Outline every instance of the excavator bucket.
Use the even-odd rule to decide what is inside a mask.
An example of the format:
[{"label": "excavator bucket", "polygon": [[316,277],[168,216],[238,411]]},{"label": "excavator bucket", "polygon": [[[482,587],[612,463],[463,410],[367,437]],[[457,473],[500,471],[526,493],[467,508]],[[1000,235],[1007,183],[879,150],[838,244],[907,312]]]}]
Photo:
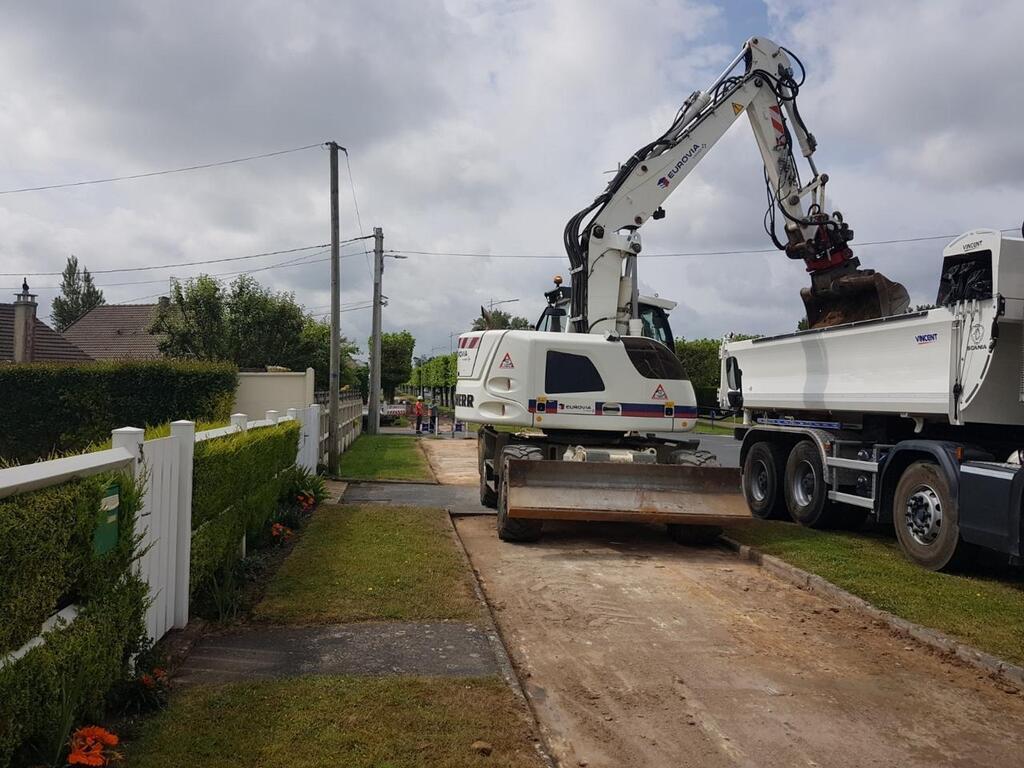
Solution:
[{"label": "excavator bucket", "polygon": [[806,310],[809,328],[823,328],[905,313],[909,305],[909,295],[903,285],[892,281],[872,270],[859,270],[850,274],[841,276],[832,281],[827,288],[816,290],[809,288],[802,289],[801,294]]},{"label": "excavator bucket", "polygon": [[513,518],[633,522],[675,523],[719,526],[747,522],[752,518],[742,495],[739,469],[732,468],[626,463],[512,460],[509,464],[508,515]]}]

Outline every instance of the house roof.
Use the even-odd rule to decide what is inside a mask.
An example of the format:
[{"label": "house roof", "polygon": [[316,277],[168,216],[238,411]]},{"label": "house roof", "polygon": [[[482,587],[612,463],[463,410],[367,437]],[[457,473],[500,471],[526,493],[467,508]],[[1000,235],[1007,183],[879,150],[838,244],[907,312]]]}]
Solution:
[{"label": "house roof", "polygon": [[163,357],[158,346],[165,336],[148,332],[153,323],[159,304],[135,304],[131,305],[102,305],[95,308],[82,317],[64,331],[64,337],[97,360],[119,359],[155,359]]},{"label": "house roof", "polygon": [[[92,359],[84,351],[66,339],[37,318],[35,319],[33,342],[33,362],[84,362]],[[0,362],[12,362],[14,357],[14,322],[15,312],[14,305],[9,303],[0,303]]]}]

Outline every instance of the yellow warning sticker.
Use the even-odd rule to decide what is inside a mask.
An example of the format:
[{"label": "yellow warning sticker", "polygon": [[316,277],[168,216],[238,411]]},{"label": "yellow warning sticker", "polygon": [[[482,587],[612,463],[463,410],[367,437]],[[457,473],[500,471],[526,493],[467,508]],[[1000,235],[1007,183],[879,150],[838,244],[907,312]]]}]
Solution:
[{"label": "yellow warning sticker", "polygon": [[732,107],[734,111],[734,115],[739,115],[744,109],[743,105],[733,102]]}]

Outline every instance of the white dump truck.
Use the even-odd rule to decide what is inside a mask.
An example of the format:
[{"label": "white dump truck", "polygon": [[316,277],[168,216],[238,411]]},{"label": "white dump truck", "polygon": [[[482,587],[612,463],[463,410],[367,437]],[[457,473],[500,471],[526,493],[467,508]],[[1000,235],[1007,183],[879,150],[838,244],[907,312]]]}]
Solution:
[{"label": "white dump truck", "polygon": [[741,446],[742,487],[750,511],[759,518],[787,515],[810,527],[829,526],[845,518],[869,515],[892,526],[907,557],[928,569],[944,569],[968,543],[997,551],[1019,564],[1022,556],[1022,494],[1024,483],[1019,454],[1024,445],[1024,241],[993,230],[973,230],[945,247],[935,308],[772,337],[722,343],[722,406],[743,410],[744,426],[735,430]]}]

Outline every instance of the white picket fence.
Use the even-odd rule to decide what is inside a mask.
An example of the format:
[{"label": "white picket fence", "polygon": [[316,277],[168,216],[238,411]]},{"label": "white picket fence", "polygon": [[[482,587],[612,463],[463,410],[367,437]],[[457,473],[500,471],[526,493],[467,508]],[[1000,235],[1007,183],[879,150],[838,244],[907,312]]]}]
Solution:
[{"label": "white picket fence", "polygon": [[[145,494],[136,524],[144,553],[137,563],[138,571],[148,585],[151,602],[146,617],[147,632],[151,640],[158,641],[169,629],[185,627],[189,616],[189,579],[190,575],[193,460],[195,443],[289,420],[299,421],[301,434],[295,463],[315,473],[320,449],[320,406],[315,404],[301,409],[289,409],[283,418],[277,411],[267,411],[263,419],[250,421],[246,414],[232,414],[230,426],[196,433],[194,421],[178,421],[171,423],[171,436],[147,441],[141,428],[127,427],[113,430],[111,449],[0,470],[0,498],[106,472],[130,467],[145,480]],[[0,657],[0,669],[42,642],[45,632],[74,620],[78,610],[72,606],[45,621],[39,635],[17,650]]]}]

